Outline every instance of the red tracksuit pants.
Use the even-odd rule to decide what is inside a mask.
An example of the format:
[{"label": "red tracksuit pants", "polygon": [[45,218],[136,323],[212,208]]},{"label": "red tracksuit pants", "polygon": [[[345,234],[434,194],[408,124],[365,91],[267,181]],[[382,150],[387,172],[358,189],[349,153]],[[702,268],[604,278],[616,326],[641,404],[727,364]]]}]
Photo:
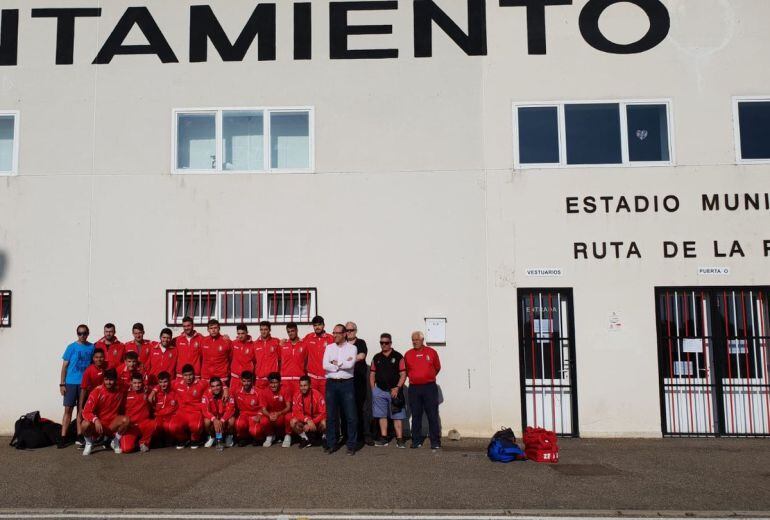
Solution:
[{"label": "red tracksuit pants", "polygon": [[193,442],[197,442],[201,439],[204,427],[203,416],[201,412],[190,412],[178,411],[176,417],[180,419],[183,425],[183,437],[181,440],[185,441],[189,439]]},{"label": "red tracksuit pants", "polygon": [[239,440],[252,439],[257,439],[259,431],[259,415],[252,415],[240,414],[237,419],[235,426],[236,434]]},{"label": "red tracksuit pants", "polygon": [[277,437],[281,437],[285,434],[291,434],[291,429],[286,415],[281,415],[275,422],[271,422],[267,416],[262,416],[259,422],[255,437],[258,438],[264,438],[270,435]]},{"label": "red tracksuit pants", "polygon": [[185,440],[185,428],[183,419],[177,415],[175,415],[169,418],[161,417],[157,418],[157,432],[163,435],[168,440],[175,442],[181,442]]},{"label": "red tracksuit pants", "polygon": [[156,429],[156,421],[153,419],[148,419],[130,425],[126,432],[122,435],[120,443],[121,449],[124,453],[130,453],[137,450],[139,443],[149,447],[154,433]]}]

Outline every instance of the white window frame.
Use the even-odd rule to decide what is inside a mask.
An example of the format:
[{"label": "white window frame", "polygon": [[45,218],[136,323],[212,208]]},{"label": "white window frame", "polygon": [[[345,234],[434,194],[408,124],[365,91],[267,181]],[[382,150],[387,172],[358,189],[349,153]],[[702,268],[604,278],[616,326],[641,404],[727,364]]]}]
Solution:
[{"label": "white window frame", "polygon": [[[673,102],[669,97],[660,99],[620,99],[519,102],[512,102],[514,170],[535,169],[619,168],[660,167],[676,166],[675,153],[675,139],[673,109]],[[618,104],[620,116],[621,146],[621,163],[615,164],[567,164],[567,158],[565,105],[580,105],[582,104]],[[651,162],[631,161],[629,157],[627,113],[626,107],[630,105],[665,105],[667,114],[669,157],[669,161],[655,161]],[[525,164],[520,163],[519,143],[518,108],[538,108],[557,108],[558,126],[559,156],[559,163]]]},{"label": "white window frame", "polygon": [[[172,132],[171,171],[175,174],[245,174],[282,173],[288,174],[297,173],[315,173],[315,129],[314,106],[291,106],[269,107],[261,107],[218,107],[180,108],[172,110]],[[224,170],[224,148],[222,128],[223,128],[223,112],[258,112],[263,112],[263,169],[253,170]],[[272,114],[284,114],[287,113],[307,113],[309,130],[309,168],[271,168],[270,123]],[[216,167],[212,169],[181,169],[177,167],[178,139],[178,116],[187,115],[214,115],[216,130],[215,135],[216,157]]]},{"label": "white window frame", "polygon": [[736,164],[770,164],[770,158],[764,159],[744,159],[742,156],[742,147],[740,125],[739,104],[747,102],[770,102],[770,95],[765,96],[735,96],[732,98],[733,118],[734,140],[735,146]]},{"label": "white window frame", "polygon": [[0,117],[4,116],[5,117],[10,116],[14,118],[14,134],[11,171],[0,171],[0,176],[13,176],[18,175],[19,149],[20,135],[19,137],[20,121],[20,111],[0,110]]}]

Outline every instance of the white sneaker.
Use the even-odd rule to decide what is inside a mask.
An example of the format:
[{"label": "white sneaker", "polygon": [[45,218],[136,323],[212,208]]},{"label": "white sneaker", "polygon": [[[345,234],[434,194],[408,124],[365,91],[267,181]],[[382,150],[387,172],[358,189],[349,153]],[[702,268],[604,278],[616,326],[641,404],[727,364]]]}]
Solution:
[{"label": "white sneaker", "polygon": [[110,443],[110,448],[116,451],[116,454],[120,448],[119,441],[117,438],[113,437],[113,438]]},{"label": "white sneaker", "polygon": [[234,445],[234,439],[233,435],[228,435],[226,438],[225,442],[225,446],[228,448],[232,448]]},{"label": "white sneaker", "polygon": [[91,442],[86,442],[83,449],[82,454],[84,456],[88,456],[90,455],[92,451],[93,445]]},{"label": "white sneaker", "polygon": [[215,437],[211,436],[210,436],[204,445],[205,448],[211,448],[214,444],[216,440]]},{"label": "white sneaker", "polygon": [[139,449],[141,453],[145,453],[149,451],[149,447],[148,446],[144,444],[140,444]]},{"label": "white sneaker", "polygon": [[118,447],[114,448],[114,453],[117,454],[122,454],[122,450],[119,445]]},{"label": "white sneaker", "polygon": [[263,447],[271,447],[275,436],[269,435],[263,443]]},{"label": "white sneaker", "polygon": [[291,441],[292,443],[291,435],[285,435],[283,440],[282,445],[283,448],[287,448],[291,447]]}]

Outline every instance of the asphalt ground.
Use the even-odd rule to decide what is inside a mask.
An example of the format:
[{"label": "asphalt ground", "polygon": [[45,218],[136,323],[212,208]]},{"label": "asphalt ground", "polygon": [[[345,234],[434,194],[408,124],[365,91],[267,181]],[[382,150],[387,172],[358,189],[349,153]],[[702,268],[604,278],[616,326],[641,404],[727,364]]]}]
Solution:
[{"label": "asphalt ground", "polygon": [[647,516],[770,516],[770,439],[560,440],[560,463],[538,464],[531,461],[502,464],[489,462],[485,453],[486,440],[445,441],[443,450],[435,454],[426,446],[418,450],[366,447],[350,458],[343,450],[328,456],[318,449],[244,447],[221,452],[211,449],[186,450],[160,449],[144,454],[117,455],[109,451],[97,451],[87,458],[74,448],[20,451],[7,447],[8,439],[0,439],[0,515],[36,510],[62,511],[75,510],[110,511],[158,510],[173,511],[300,513],[397,513],[404,514],[473,512],[487,514],[600,515],[625,514]]}]

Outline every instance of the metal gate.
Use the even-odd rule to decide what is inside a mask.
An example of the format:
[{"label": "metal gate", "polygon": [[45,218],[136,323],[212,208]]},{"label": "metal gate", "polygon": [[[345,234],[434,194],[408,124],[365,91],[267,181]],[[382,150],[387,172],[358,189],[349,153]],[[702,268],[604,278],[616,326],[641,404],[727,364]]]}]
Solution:
[{"label": "metal gate", "polygon": [[578,437],[578,422],[575,358],[573,297],[571,289],[519,289],[518,294],[519,351],[522,406],[522,421],[525,426],[541,427],[554,431],[559,435]]},{"label": "metal gate", "polygon": [[734,288],[656,288],[656,301],[662,425],[663,435],[672,436],[770,436],[770,366],[768,358],[768,343],[770,339],[768,307],[769,287]]}]

